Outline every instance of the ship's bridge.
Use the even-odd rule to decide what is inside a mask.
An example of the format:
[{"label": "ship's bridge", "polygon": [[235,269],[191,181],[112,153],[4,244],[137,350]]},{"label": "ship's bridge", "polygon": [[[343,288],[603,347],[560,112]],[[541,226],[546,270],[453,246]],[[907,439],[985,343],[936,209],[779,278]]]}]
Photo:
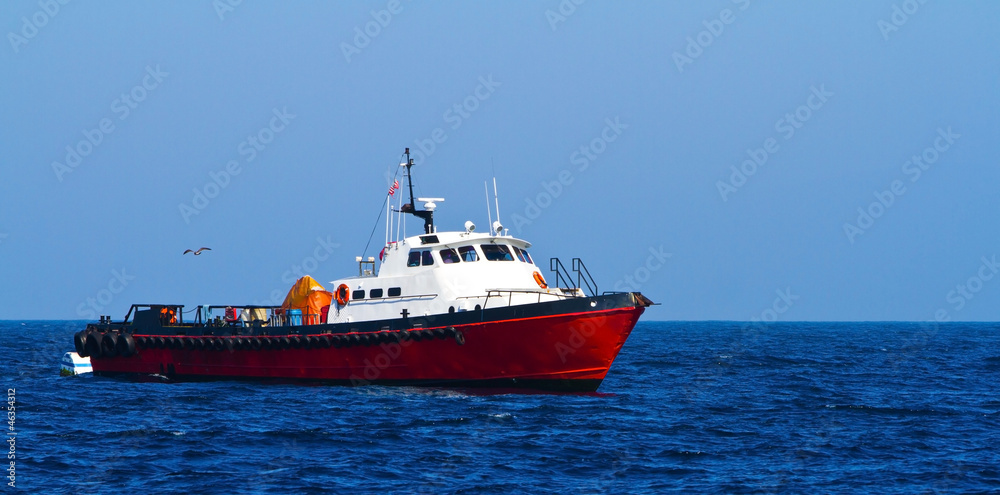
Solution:
[{"label": "ship's bridge", "polygon": [[333,281],[334,288],[345,284],[350,294],[349,304],[331,306],[330,321],[358,321],[396,317],[404,310],[409,314],[432,314],[477,310],[498,305],[517,305],[584,296],[581,290],[551,289],[528,251],[531,243],[511,236],[467,232],[438,232],[405,238],[402,242],[388,244],[380,254],[381,265],[376,276],[363,276]]}]

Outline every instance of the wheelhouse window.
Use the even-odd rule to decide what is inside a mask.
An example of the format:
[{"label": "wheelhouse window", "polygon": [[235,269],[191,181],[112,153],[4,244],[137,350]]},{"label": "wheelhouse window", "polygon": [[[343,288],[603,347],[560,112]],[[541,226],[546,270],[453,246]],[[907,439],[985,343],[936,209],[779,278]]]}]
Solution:
[{"label": "wheelhouse window", "polygon": [[433,265],[434,261],[430,250],[426,250],[420,251],[414,250],[409,252],[408,256],[407,265],[408,267],[425,266]]},{"label": "wheelhouse window", "polygon": [[408,256],[407,265],[409,267],[415,267],[420,265],[421,251],[410,251]]},{"label": "wheelhouse window", "polygon": [[365,298],[365,292],[362,288],[361,290],[357,290],[353,291],[352,295],[352,299],[355,300],[361,300]]},{"label": "wheelhouse window", "polygon": [[444,264],[448,264],[459,263],[461,260],[461,258],[457,252],[453,249],[444,249],[440,251],[440,255]]},{"label": "wheelhouse window", "polygon": [[474,262],[479,260],[478,254],[474,246],[463,246],[458,248],[459,254],[462,260],[466,262]]},{"label": "wheelhouse window", "polygon": [[401,295],[401,288],[399,287],[390,287],[388,290],[388,297],[397,297]]},{"label": "wheelhouse window", "polygon": [[524,255],[526,262],[530,264],[534,264],[532,259],[529,254],[527,250],[520,250],[520,252]]},{"label": "wheelhouse window", "polygon": [[518,257],[521,261],[526,262],[530,264],[534,264],[530,256],[527,251],[514,246],[513,248]]},{"label": "wheelhouse window", "polygon": [[369,298],[375,299],[376,298],[382,298],[383,296],[383,289],[379,288],[377,289],[371,289],[369,292]]},{"label": "wheelhouse window", "polygon": [[488,244],[480,245],[487,260],[492,261],[513,261],[513,257],[508,247],[504,245]]}]

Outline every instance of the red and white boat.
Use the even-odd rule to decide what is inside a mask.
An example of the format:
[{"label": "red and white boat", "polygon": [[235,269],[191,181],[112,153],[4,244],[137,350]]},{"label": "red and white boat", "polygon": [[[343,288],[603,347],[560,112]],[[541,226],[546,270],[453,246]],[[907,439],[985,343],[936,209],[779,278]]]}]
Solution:
[{"label": "red and white boat", "polygon": [[[357,258],[360,275],[334,280],[329,293],[307,276],[297,282],[281,307],[242,305],[198,306],[194,321],[183,322],[183,306],[171,304],[134,304],[122,322],[105,317],[74,335],[76,352],[91,359],[95,375],[157,376],[172,380],[241,379],[310,380],[350,385],[381,384],[387,385],[520,387],[555,390],[596,391],[642,313],[652,302],[638,292],[599,293],[581,260],[574,259],[570,271],[556,258],[550,260],[557,287],[550,287],[528,252],[531,243],[508,235],[497,219],[487,233],[476,232],[472,222],[466,222],[464,231],[438,232],[432,217],[441,198],[418,198],[424,209],[415,210],[410,171],[413,165],[408,148],[402,168],[408,183],[410,203],[391,206],[399,182],[390,187],[386,239],[377,268],[375,258]],[[399,237],[407,214],[423,219],[423,234]]]}]

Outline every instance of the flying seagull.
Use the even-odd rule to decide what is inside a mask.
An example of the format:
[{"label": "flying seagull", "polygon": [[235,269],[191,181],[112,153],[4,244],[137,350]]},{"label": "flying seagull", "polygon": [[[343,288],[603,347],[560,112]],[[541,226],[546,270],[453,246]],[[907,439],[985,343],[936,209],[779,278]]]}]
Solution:
[{"label": "flying seagull", "polygon": [[207,250],[211,250],[210,248],[206,247],[201,247],[201,248],[195,251],[195,250],[188,249],[182,254],[192,253],[197,256],[201,254],[202,252]]}]

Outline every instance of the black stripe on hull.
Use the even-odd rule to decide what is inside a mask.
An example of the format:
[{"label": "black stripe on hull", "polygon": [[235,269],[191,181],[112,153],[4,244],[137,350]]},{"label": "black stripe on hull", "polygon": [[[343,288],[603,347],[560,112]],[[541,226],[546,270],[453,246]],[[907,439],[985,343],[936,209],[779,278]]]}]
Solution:
[{"label": "black stripe on hull", "polygon": [[87,326],[101,331],[122,330],[136,334],[162,336],[232,336],[307,335],[338,334],[378,332],[384,330],[405,330],[420,327],[428,328],[452,326],[486,322],[497,322],[513,319],[552,316],[563,314],[582,313],[636,306],[636,300],[632,293],[612,293],[603,295],[511,306],[474,311],[465,311],[435,315],[356,322],[293,326],[229,326],[225,327],[205,326],[170,326],[138,327],[132,324],[124,325],[119,324],[103,325],[93,324]]}]

